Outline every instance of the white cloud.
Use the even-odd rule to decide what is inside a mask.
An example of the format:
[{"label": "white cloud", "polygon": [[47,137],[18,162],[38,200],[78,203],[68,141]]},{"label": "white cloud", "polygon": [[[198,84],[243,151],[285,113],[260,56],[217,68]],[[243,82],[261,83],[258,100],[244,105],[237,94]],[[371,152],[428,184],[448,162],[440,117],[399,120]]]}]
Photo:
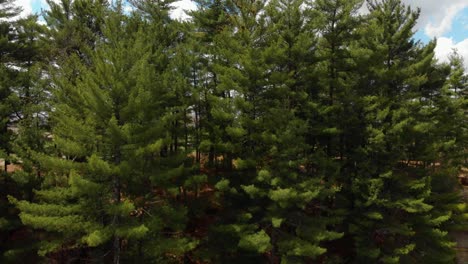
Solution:
[{"label": "white cloud", "polygon": [[184,20],[189,18],[189,17],[185,12],[185,10],[194,10],[197,8],[195,3],[193,1],[189,0],[181,0],[176,2],[171,6],[174,6],[176,8],[172,11],[171,16],[172,18],[176,19],[180,19]]},{"label": "white cloud", "polygon": [[443,18],[439,23],[434,25],[433,22],[428,23],[425,28],[425,33],[430,37],[439,37],[443,35],[445,33],[450,31],[453,23],[453,20],[458,13],[465,8],[468,7],[468,3],[458,3],[460,4],[455,4],[450,6],[446,9],[444,11],[445,16]]},{"label": "white cloud", "polygon": [[33,1],[35,0],[16,0],[15,3],[15,5],[23,9],[20,15],[21,17],[25,17],[31,14],[32,14],[32,9]]},{"label": "white cloud", "polygon": [[408,4],[414,8],[421,7],[421,14],[418,22],[417,29],[425,29],[425,33],[430,37],[438,37],[442,36],[446,32],[450,31],[454,17],[463,9],[468,7],[468,0],[450,0],[446,1],[440,0],[403,0],[404,3]]},{"label": "white cloud", "polygon": [[431,38],[437,37],[437,46],[435,50],[436,56],[440,62],[448,62],[448,57],[455,48],[460,55],[464,56],[465,67],[468,71],[468,39],[466,39],[457,43],[451,37],[443,36],[451,30],[454,19],[464,8],[468,8],[468,0],[450,0],[446,1],[440,0],[403,0],[403,2],[410,5],[415,8],[420,6],[421,10],[421,13],[416,30],[424,29],[425,34]]},{"label": "white cloud", "polygon": [[468,38],[460,42],[456,43],[452,38],[441,37],[437,39],[437,46],[435,49],[436,58],[440,61],[443,62],[448,62],[448,57],[452,52],[455,48],[460,55],[464,57],[464,64],[466,69],[468,70]]}]

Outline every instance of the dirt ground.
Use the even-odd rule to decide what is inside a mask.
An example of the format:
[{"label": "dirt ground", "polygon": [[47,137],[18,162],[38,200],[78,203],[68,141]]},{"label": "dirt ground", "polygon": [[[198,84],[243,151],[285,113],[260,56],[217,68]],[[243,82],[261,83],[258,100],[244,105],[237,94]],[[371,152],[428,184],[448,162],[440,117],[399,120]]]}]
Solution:
[{"label": "dirt ground", "polygon": [[[7,172],[9,172],[10,173],[21,169],[21,166],[16,164],[9,164],[7,167]],[[4,171],[5,165],[5,161],[2,159],[0,159],[0,171]]]}]

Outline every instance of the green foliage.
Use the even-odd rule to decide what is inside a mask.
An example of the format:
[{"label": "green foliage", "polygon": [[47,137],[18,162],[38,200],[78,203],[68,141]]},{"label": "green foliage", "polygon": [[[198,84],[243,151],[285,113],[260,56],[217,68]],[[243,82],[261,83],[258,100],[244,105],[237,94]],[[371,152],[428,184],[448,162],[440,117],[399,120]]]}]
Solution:
[{"label": "green foliage", "polygon": [[259,253],[264,253],[270,249],[271,247],[270,241],[270,237],[262,230],[260,232],[243,236],[240,240],[239,243],[239,247],[245,250],[249,251],[253,251]]},{"label": "green foliage", "polygon": [[[449,63],[440,63],[434,58],[435,40],[423,45],[412,37],[419,13],[397,0],[368,0],[368,14],[360,14],[364,0],[196,1],[198,9],[188,13],[193,19],[180,22],[169,17],[174,0],[146,1],[65,0],[58,2],[47,0],[51,8],[44,12],[45,26],[33,16],[15,21],[6,20],[0,23],[0,158],[19,163],[15,173],[0,172],[0,207],[1,263],[25,257],[32,263],[43,261],[62,262],[85,258],[92,262],[118,263],[452,263],[456,257],[451,232],[466,231],[467,207],[460,198],[457,177],[466,166],[466,90],[468,80],[461,56],[454,52]],[[0,1],[0,18],[10,18],[18,11],[7,1]]]}]

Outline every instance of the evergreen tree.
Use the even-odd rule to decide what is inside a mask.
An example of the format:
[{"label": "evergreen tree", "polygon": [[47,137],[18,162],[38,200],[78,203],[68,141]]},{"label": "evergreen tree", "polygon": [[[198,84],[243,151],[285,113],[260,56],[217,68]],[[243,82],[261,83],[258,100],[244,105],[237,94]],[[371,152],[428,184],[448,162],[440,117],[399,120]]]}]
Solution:
[{"label": "evergreen tree", "polygon": [[16,83],[11,88],[14,92],[12,98],[14,107],[13,108],[14,123],[16,130],[14,140],[11,145],[13,153],[21,164],[22,171],[16,171],[12,176],[16,180],[25,183],[29,182],[29,187],[25,189],[29,194],[28,200],[32,200],[32,188],[40,182],[40,169],[31,156],[30,150],[43,152],[47,138],[48,96],[45,61],[47,56],[47,46],[43,41],[44,26],[39,25],[36,16],[31,16],[26,18],[18,20],[16,26],[16,30],[18,34],[17,42],[21,49],[21,54],[15,66],[21,69],[15,76]]},{"label": "evergreen tree", "polygon": [[[193,87],[192,92],[193,103],[195,160],[201,174],[207,175],[207,181],[212,185],[220,186],[226,181],[221,181],[221,185],[215,185],[218,181],[233,175],[233,162],[235,150],[234,142],[237,138],[228,132],[236,132],[235,124],[237,93],[240,88],[233,80],[241,76],[235,64],[238,62],[240,48],[233,38],[235,28],[233,19],[236,14],[231,2],[215,0],[216,1],[200,1],[198,10],[191,12],[194,22],[192,34],[193,42],[191,48],[193,53],[191,83]],[[225,199],[222,190],[206,206],[206,211],[217,211],[217,215],[214,217],[208,213],[197,216],[201,221],[207,221],[220,220],[211,224],[206,237],[194,253],[196,257],[206,261],[221,262],[231,261],[236,258],[237,243],[230,237],[235,235],[229,225],[236,221],[231,218],[237,216],[238,202]]]},{"label": "evergreen tree", "polygon": [[[327,251],[319,245],[322,241],[337,238],[340,234],[328,231],[326,226],[330,221],[323,210],[314,211],[312,207],[320,208],[320,201],[328,198],[333,192],[329,187],[320,186],[324,171],[312,172],[312,156],[303,155],[310,150],[301,140],[305,135],[306,122],[304,110],[307,94],[305,89],[307,66],[310,62],[315,40],[300,9],[302,1],[271,2],[265,13],[264,2],[233,1],[225,3],[224,10],[229,10],[231,27],[227,26],[212,39],[223,40],[216,43],[216,60],[212,62],[216,71],[218,93],[217,102],[224,106],[212,111],[215,122],[219,127],[219,134],[231,149],[235,167],[231,173],[225,173],[216,186],[223,205],[230,212],[221,212],[222,217],[212,229],[208,243],[212,251],[220,252],[211,258],[216,262],[269,260],[271,262],[313,259]],[[232,105],[237,113],[228,110]]]},{"label": "evergreen tree", "polygon": [[[35,16],[13,20],[13,16],[20,10],[13,8],[7,0],[1,15],[9,20],[2,22],[2,60],[1,64],[2,78],[0,106],[2,115],[0,139],[1,143],[0,151],[5,162],[5,166],[2,170],[1,180],[2,190],[0,195],[1,199],[1,215],[2,249],[0,260],[10,262],[18,258],[25,257],[30,261],[35,261],[35,255],[32,251],[34,241],[30,231],[23,226],[17,215],[17,210],[6,200],[7,194],[23,199],[32,200],[32,190],[40,180],[33,174],[18,170],[8,174],[6,169],[9,162],[21,163],[21,169],[31,171],[32,167],[27,156],[23,155],[18,147],[19,141],[34,149],[38,148],[43,143],[37,142],[43,139],[42,133],[34,126],[24,125],[34,120],[40,120],[38,116],[42,110],[41,106],[45,103],[43,94],[38,83],[41,73],[38,62],[43,54],[38,45],[39,26]],[[32,142],[32,137],[37,141]]]},{"label": "evergreen tree", "polygon": [[425,97],[429,104],[421,112],[420,119],[425,121],[424,137],[420,137],[420,141],[427,137],[427,142],[423,157],[428,159],[426,166],[430,167],[431,183],[431,195],[427,200],[433,207],[430,216],[419,220],[432,228],[428,230],[417,229],[416,251],[413,255],[414,262],[429,262],[446,263],[454,261],[455,255],[453,237],[447,232],[459,232],[467,229],[466,220],[462,214],[466,214],[466,207],[460,198],[461,189],[457,180],[462,168],[466,166],[466,126],[464,120],[466,120],[466,99],[462,96],[466,91],[466,77],[461,59],[455,52],[450,56],[450,65],[441,65],[435,70],[445,72],[444,68],[449,70],[449,75],[443,75],[445,83],[439,84],[433,92],[432,97]]},{"label": "evergreen tree", "polygon": [[[417,263],[426,257],[431,248],[439,248],[431,256],[432,261],[444,263],[453,259],[452,245],[446,231],[440,229],[440,224],[449,219],[451,212],[436,212],[441,208],[434,208],[432,195],[431,170],[429,164],[435,164],[433,153],[430,147],[434,138],[428,138],[425,133],[435,125],[425,121],[428,107],[427,102],[422,93],[424,85],[428,82],[427,72],[431,70],[434,54],[434,42],[422,47],[412,39],[414,26],[419,15],[419,10],[415,11],[396,0],[368,1],[370,11],[369,21],[362,32],[363,37],[355,53],[362,57],[358,61],[365,62],[361,66],[364,72],[359,81],[359,93],[362,97],[361,103],[366,127],[361,134],[365,139],[361,148],[357,149],[362,156],[355,160],[356,168],[356,177],[352,181],[353,203],[353,210],[348,231],[354,236],[356,261],[377,261],[387,263]],[[434,243],[422,242],[418,234],[434,238]]]},{"label": "evergreen tree", "polygon": [[11,88],[14,84],[14,75],[16,70],[11,68],[11,63],[15,61],[18,54],[18,45],[14,42],[17,37],[15,31],[14,24],[12,21],[14,17],[19,13],[20,9],[14,6],[10,0],[4,0],[0,2],[0,18],[3,20],[0,24],[0,46],[1,52],[0,57],[1,61],[0,70],[1,75],[0,98],[0,158],[5,160],[5,167],[1,170],[6,170],[8,161],[7,158],[8,154],[11,150],[10,142],[11,133],[8,129],[8,125],[13,111],[12,98],[12,92]]},{"label": "evergreen tree", "polygon": [[201,162],[202,154],[207,154],[206,158],[208,167],[217,167],[217,158],[221,156],[225,159],[225,165],[230,166],[229,155],[226,144],[227,140],[225,132],[226,128],[232,120],[233,116],[231,87],[225,86],[222,82],[220,75],[227,71],[231,70],[233,64],[230,57],[233,53],[232,39],[233,21],[234,10],[232,10],[232,4],[228,1],[214,0],[216,1],[199,1],[199,9],[190,13],[193,17],[195,28],[194,36],[198,42],[193,51],[199,57],[194,61],[193,78],[195,106],[196,128],[198,131],[196,141],[197,152],[196,154],[197,162]]},{"label": "evergreen tree", "polygon": [[314,136],[311,140],[315,140],[320,146],[326,146],[325,150],[328,156],[333,158],[338,157],[343,161],[344,156],[350,154],[345,152],[346,145],[351,145],[353,142],[345,142],[345,139],[349,137],[348,130],[352,126],[352,122],[346,122],[346,120],[354,120],[349,117],[349,113],[353,111],[351,103],[356,95],[353,92],[355,82],[353,58],[350,52],[350,45],[357,36],[356,29],[360,23],[360,19],[357,15],[357,11],[362,6],[363,1],[324,0],[314,1],[313,7],[314,15],[316,15],[316,26],[320,35],[316,56],[318,61],[314,70],[316,75],[316,87],[311,88],[311,93],[318,104],[318,114],[316,124],[312,123],[311,126],[318,131],[311,131],[311,137]]},{"label": "evergreen tree", "polygon": [[[63,68],[54,71],[53,80],[55,85],[53,110],[51,114],[53,129],[53,141],[57,150],[51,155],[37,154],[37,158],[44,173],[44,182],[42,188],[36,191],[36,199],[32,202],[9,198],[21,210],[20,217],[23,223],[37,229],[45,230],[47,239],[42,241],[39,254],[54,257],[54,252],[66,258],[90,258],[104,260],[113,255],[113,264],[139,257],[143,261],[167,261],[182,254],[193,247],[193,243],[179,234],[184,230],[186,209],[176,202],[177,182],[185,170],[184,163],[175,152],[169,152],[164,149],[171,141],[169,130],[172,118],[171,105],[166,104],[172,96],[172,88],[167,77],[171,70],[159,67],[162,53],[166,48],[163,41],[155,50],[146,31],[152,28],[136,14],[126,17],[122,12],[122,6],[117,4],[114,10],[108,9],[102,28],[102,41],[98,41],[84,60],[80,53],[71,54],[65,61]],[[122,253],[124,243],[126,248],[133,249]]]},{"label": "evergreen tree", "polygon": [[71,55],[77,55],[80,59],[88,64],[91,63],[89,54],[102,37],[102,26],[106,17],[106,11],[109,6],[109,2],[104,0],[63,0],[58,2],[47,0],[50,10],[45,11],[44,18],[47,24],[48,30],[47,35],[51,64],[59,66]]},{"label": "evergreen tree", "polygon": [[[243,235],[241,242],[251,242],[253,238],[259,239],[262,231],[267,235],[272,249],[268,252],[269,262],[305,262],[313,260],[318,261],[327,250],[325,242],[339,238],[343,235],[328,228],[339,221],[329,209],[330,201],[338,189],[333,180],[337,168],[323,154],[322,149],[317,149],[307,141],[309,125],[312,120],[314,99],[310,94],[311,69],[314,65],[317,45],[314,29],[313,11],[302,1],[271,1],[266,9],[266,32],[257,39],[265,41],[259,51],[255,51],[250,54],[261,54],[260,60],[253,55],[249,58],[257,63],[261,61],[262,79],[252,90],[248,90],[258,102],[256,117],[251,121],[258,135],[253,134],[251,139],[255,144],[255,152],[253,158],[256,162],[256,175],[248,182],[240,186],[252,200],[248,213],[253,216],[249,223],[254,223],[260,233]],[[256,73],[247,75],[253,79],[258,78]]]},{"label": "evergreen tree", "polygon": [[17,147],[13,150],[17,155],[22,157],[23,161],[28,157],[22,153],[18,145],[40,151],[44,143],[44,131],[47,120],[47,88],[44,82],[45,76],[45,71],[44,62],[47,55],[47,45],[43,41],[44,26],[39,25],[36,16],[31,16],[27,18],[19,20],[17,24],[18,39],[17,41],[21,48],[21,57],[16,66],[23,70],[16,75],[17,82],[13,88],[15,93],[14,102],[14,115],[17,119],[18,133],[18,137],[15,143]]},{"label": "evergreen tree", "polygon": [[466,115],[465,108],[466,110],[467,98],[468,78],[466,74],[462,58],[456,51],[449,56],[450,62],[449,64],[450,72],[443,86],[439,88],[433,99],[436,109],[434,113],[438,123],[443,124],[443,127],[438,127],[437,132],[439,134],[438,138],[443,145],[437,146],[437,152],[444,156],[437,158],[445,165],[459,169],[461,166],[465,166],[467,161],[467,155],[465,147],[467,144],[467,138]]},{"label": "evergreen tree", "polygon": [[[28,257],[27,261],[142,263],[451,263],[455,257],[454,244],[449,232],[466,229],[466,205],[461,202],[457,176],[466,165],[466,100],[467,76],[460,56],[454,53],[447,65],[434,59],[435,40],[425,44],[414,40],[414,27],[420,14],[397,0],[367,0],[369,14],[357,14],[364,1],[326,0],[197,0],[198,9],[189,13],[193,20],[177,22],[169,17],[175,0],[139,0],[110,2],[103,0],[48,0],[51,9],[45,12],[46,27],[38,24],[36,16],[0,23],[0,157],[21,162],[22,171],[0,174],[0,254],[0,263]],[[11,19],[18,10],[1,0],[0,17]],[[18,128],[14,135],[8,128],[13,124]]]},{"label": "evergreen tree", "polygon": [[315,1],[313,5],[311,26],[316,29],[319,36],[315,53],[316,63],[308,69],[312,72],[311,80],[308,88],[309,100],[309,111],[307,141],[314,153],[314,162],[322,164],[325,174],[325,181],[330,185],[340,189],[335,196],[329,200],[327,205],[331,208],[329,214],[341,220],[335,223],[333,229],[344,234],[340,239],[327,244],[328,251],[326,258],[331,263],[343,261],[348,261],[352,254],[348,246],[351,242],[347,226],[349,222],[346,217],[354,210],[352,203],[353,195],[351,190],[352,180],[356,175],[355,159],[362,154],[357,152],[365,140],[361,133],[363,127],[359,101],[360,96],[357,91],[358,69],[354,56],[352,44],[359,38],[358,29],[362,24],[362,20],[357,11],[362,5],[364,1],[351,1],[334,0],[330,1]]}]

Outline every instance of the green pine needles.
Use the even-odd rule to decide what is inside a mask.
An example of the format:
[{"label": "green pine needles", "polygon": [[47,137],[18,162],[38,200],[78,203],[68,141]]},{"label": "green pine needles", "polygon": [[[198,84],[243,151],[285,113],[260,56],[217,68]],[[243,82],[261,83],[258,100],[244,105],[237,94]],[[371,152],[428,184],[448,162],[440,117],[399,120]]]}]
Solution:
[{"label": "green pine needles", "polygon": [[[50,10],[44,12],[45,26],[34,17],[0,23],[0,158],[11,162],[15,171],[0,171],[0,262],[10,263],[24,258],[31,262],[92,263],[456,263],[454,234],[467,231],[467,207],[461,196],[461,186],[457,179],[467,167],[466,95],[468,79],[462,57],[454,51],[448,64],[434,59],[435,40],[425,44],[414,39],[414,28],[420,13],[397,0],[346,1],[342,0],[253,0],[196,1],[198,9],[188,12],[189,21],[173,20],[170,15],[174,1],[137,1],[66,0],[49,2]],[[7,2],[1,2],[0,16],[9,17],[18,11]],[[358,13],[363,4],[368,6],[369,13]]]}]

